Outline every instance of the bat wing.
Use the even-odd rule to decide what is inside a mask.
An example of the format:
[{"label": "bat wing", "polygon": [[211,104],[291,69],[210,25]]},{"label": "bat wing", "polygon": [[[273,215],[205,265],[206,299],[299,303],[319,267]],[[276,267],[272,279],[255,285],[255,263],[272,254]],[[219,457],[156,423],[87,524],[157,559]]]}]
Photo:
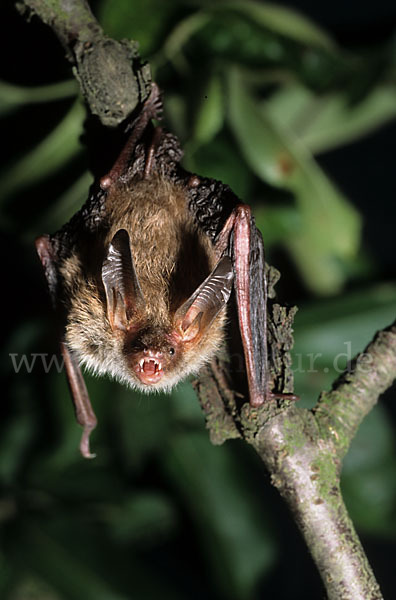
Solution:
[{"label": "bat wing", "polygon": [[265,266],[265,259],[263,239],[256,226],[249,205],[240,205],[235,210],[234,239],[233,248],[234,266],[236,274],[236,293],[239,325],[244,351],[251,406],[260,406],[263,402],[273,399],[287,399],[293,401],[299,400],[298,396],[292,393],[272,391],[272,382],[269,369],[269,348],[267,331],[268,325],[268,285]]},{"label": "bat wing", "polygon": [[[212,238],[219,256],[226,255],[230,256],[233,264],[236,311],[247,379],[250,404],[254,406],[260,406],[267,400],[275,398],[299,399],[293,394],[271,391],[272,383],[269,370],[269,363],[267,331],[267,284],[264,246],[261,234],[257,228],[249,206],[240,203],[228,187],[220,182],[205,179],[200,181],[190,193],[191,198],[190,205],[203,230]],[[224,221],[224,213],[229,213],[222,228],[218,224]],[[238,348],[232,347],[232,354],[237,348],[237,355],[240,355]],[[220,232],[216,235],[213,231],[215,227]],[[233,374],[229,372],[230,380],[234,379]],[[240,370],[239,360],[236,370]]]},{"label": "bat wing", "polygon": [[[96,427],[97,421],[90,402],[87,389],[85,384],[81,370],[75,358],[62,339],[60,343],[61,352],[63,356],[67,379],[73,402],[78,423],[83,427],[83,432],[80,444],[80,450],[83,456],[87,458],[92,458],[96,455],[90,454],[89,441],[89,437],[92,430]],[[36,249],[42,264],[49,288],[52,303],[57,313],[58,311],[58,280],[56,264],[56,255],[49,236],[43,235],[36,239]]]},{"label": "bat wing", "polygon": [[248,383],[250,402],[252,406],[259,406],[264,402],[267,396],[268,386],[267,326],[267,290],[265,272],[265,263],[263,242],[260,233],[255,226],[254,220],[249,206],[240,204],[234,208],[216,240],[216,247],[219,254],[228,253],[232,258],[235,277],[234,285],[238,319]]},{"label": "bat wing", "polygon": [[235,209],[233,256],[236,281],[236,296],[239,325],[244,352],[251,406],[259,406],[265,401],[268,391],[268,360],[267,337],[267,286],[265,274],[265,265],[264,248],[262,238],[256,227],[249,207],[244,204]]}]

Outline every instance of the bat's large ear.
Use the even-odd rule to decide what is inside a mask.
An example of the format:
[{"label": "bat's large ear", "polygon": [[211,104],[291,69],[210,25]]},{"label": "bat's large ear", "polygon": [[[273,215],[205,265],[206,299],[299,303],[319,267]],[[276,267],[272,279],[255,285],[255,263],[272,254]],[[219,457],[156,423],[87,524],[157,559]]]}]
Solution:
[{"label": "bat's large ear", "polygon": [[107,253],[102,266],[102,279],[105,290],[107,302],[107,313],[112,329],[118,329],[125,330],[134,312],[144,304],[144,299],[135,270],[131,253],[129,236],[126,230],[120,228],[114,236],[109,245]]},{"label": "bat's large ear", "polygon": [[219,261],[212,272],[186,302],[177,311],[175,317],[175,323],[178,330],[181,331],[183,341],[190,341],[202,335],[211,324],[221,310],[227,303],[231,293],[233,282],[233,270],[231,261],[228,256],[223,256]]}]

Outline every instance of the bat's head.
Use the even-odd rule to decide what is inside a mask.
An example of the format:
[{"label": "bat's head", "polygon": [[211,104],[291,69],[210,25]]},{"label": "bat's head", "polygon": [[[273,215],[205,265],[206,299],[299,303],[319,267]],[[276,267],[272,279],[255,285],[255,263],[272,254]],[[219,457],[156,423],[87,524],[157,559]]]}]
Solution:
[{"label": "bat's head", "polygon": [[[126,230],[121,229],[114,236],[109,246],[102,268],[102,279],[106,295],[107,317],[115,337],[120,341],[123,365],[121,379],[143,391],[169,390],[181,379],[190,373],[196,373],[202,365],[210,359],[221,344],[225,310],[232,289],[233,273],[230,259],[223,256],[209,275],[186,301],[174,311],[169,311],[166,320],[156,319],[153,313],[153,299],[144,299],[135,269],[130,249],[129,237]],[[148,301],[152,310],[146,310]]]}]

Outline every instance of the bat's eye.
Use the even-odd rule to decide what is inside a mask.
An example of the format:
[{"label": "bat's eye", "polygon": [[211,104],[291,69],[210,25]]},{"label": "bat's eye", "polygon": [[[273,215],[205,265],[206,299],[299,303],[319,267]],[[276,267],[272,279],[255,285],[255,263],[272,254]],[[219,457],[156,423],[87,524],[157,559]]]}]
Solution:
[{"label": "bat's eye", "polygon": [[175,350],[172,346],[169,350],[169,353],[172,357],[175,353]]}]

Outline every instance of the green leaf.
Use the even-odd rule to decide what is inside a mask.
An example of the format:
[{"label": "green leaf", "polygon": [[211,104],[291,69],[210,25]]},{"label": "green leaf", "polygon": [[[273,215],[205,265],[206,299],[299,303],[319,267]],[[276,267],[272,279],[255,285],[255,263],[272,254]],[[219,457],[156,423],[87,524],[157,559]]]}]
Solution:
[{"label": "green leaf", "polygon": [[101,0],[98,12],[98,19],[107,35],[116,39],[125,38],[137,40],[139,44],[141,55],[144,57],[151,53],[158,45],[169,26],[174,20],[177,7],[174,3],[168,3],[161,0],[136,0],[132,3],[128,0],[118,0],[115,4],[113,0]]},{"label": "green leaf", "polygon": [[170,130],[176,134],[179,139],[183,144],[189,134],[190,126],[187,126],[187,104],[185,98],[180,94],[173,94],[169,91],[164,99],[164,108],[166,121],[169,125]]},{"label": "green leaf", "polygon": [[389,418],[383,406],[378,405],[365,418],[358,431],[344,460],[341,484],[347,506],[353,520],[358,528],[363,531],[376,534],[396,537],[396,516],[394,508],[396,504],[396,468],[394,435]]},{"label": "green leaf", "polygon": [[136,491],[132,497],[125,497],[121,505],[105,507],[103,511],[103,517],[112,537],[116,543],[133,543],[140,546],[147,546],[158,543],[158,541],[168,537],[175,527],[177,520],[175,509],[167,497],[160,493]]},{"label": "green leaf", "polygon": [[211,6],[211,10],[216,11],[225,11],[230,10],[238,12],[248,17],[254,22],[260,26],[305,45],[314,46],[328,50],[334,50],[335,45],[332,39],[319,27],[306,17],[301,15],[296,11],[285,6],[281,6],[265,2],[252,2],[248,0],[237,0],[233,1],[227,1]]},{"label": "green leaf", "polygon": [[207,177],[212,177],[220,180],[231,187],[231,188],[240,198],[245,199],[249,198],[253,180],[252,174],[242,160],[230,137],[221,133],[211,142],[196,149],[186,146],[186,155],[183,163],[186,168],[191,171]]},{"label": "green leaf", "polygon": [[295,196],[301,218],[300,226],[285,242],[307,284],[314,292],[322,294],[334,293],[340,289],[345,279],[345,268],[342,261],[352,260],[358,250],[360,238],[360,219],[358,214],[325,175],[308,152],[292,135],[269,118],[264,111],[260,110],[257,103],[246,89],[246,84],[236,68],[230,71],[228,79],[229,117],[231,126],[245,158],[254,172],[264,181],[274,186],[290,190]]},{"label": "green leaf", "polygon": [[200,105],[196,115],[195,120],[192,138],[192,142],[195,146],[207,143],[211,141],[222,127],[224,116],[224,107],[222,85],[219,77],[213,74],[210,78],[205,89],[200,92]]},{"label": "green leaf", "polygon": [[[80,176],[63,194],[54,201],[53,206],[50,206],[47,212],[40,215],[40,224],[36,223],[31,227],[31,231],[37,233],[38,229],[45,231],[56,231],[62,227],[81,207],[87,198],[90,185],[92,184],[93,179],[92,174],[87,171]],[[31,234],[28,231],[27,235]]]},{"label": "green leaf", "polygon": [[381,462],[383,465],[387,460],[393,456],[395,449],[393,428],[386,409],[381,404],[377,404],[373,409],[365,418],[361,424],[353,440],[343,463],[342,474],[344,479],[359,472],[371,470],[375,470]]},{"label": "green leaf", "polygon": [[353,293],[344,294],[340,297],[333,299],[300,306],[295,319],[295,339],[296,347],[302,352],[308,352],[310,348],[322,349],[326,358],[332,358],[339,349],[343,341],[348,338],[352,343],[352,353],[360,352],[370,341],[377,330],[382,329],[390,324],[395,320],[396,292],[396,284],[386,283],[376,286],[362,289]]},{"label": "green leaf", "polygon": [[3,199],[30,185],[37,183],[54,172],[66,163],[82,149],[80,139],[85,111],[79,100],[72,107],[59,124],[39,145],[10,167],[2,175],[1,198]]},{"label": "green leaf", "polygon": [[[65,373],[58,373],[53,370],[46,377],[51,408],[50,423],[54,430],[53,434],[52,447],[48,448],[46,452],[29,471],[29,478],[33,485],[62,495],[63,490],[71,490],[80,484],[75,482],[69,470],[75,466],[84,466],[79,449],[82,431],[81,427],[77,424],[71,400],[70,391],[66,380]],[[92,444],[96,449],[96,437],[94,433]],[[67,471],[69,476],[64,478]]]},{"label": "green leaf", "polygon": [[202,12],[197,12],[189,16],[179,23],[175,27],[165,41],[161,50],[159,58],[156,61],[160,63],[166,60],[173,62],[176,67],[182,70],[187,68],[182,52],[183,47],[195,33],[205,26],[210,20],[210,16]]},{"label": "green leaf", "polygon": [[60,595],[50,586],[37,577],[29,576],[24,577],[19,574],[17,580],[12,587],[12,593],[2,596],[8,600],[63,600],[62,596]]},{"label": "green leaf", "polygon": [[28,451],[29,447],[32,442],[34,431],[34,424],[31,413],[19,414],[8,420],[6,429],[2,433],[0,441],[0,450],[2,458],[0,465],[0,480],[3,485],[9,485],[15,481]]},{"label": "green leaf", "polygon": [[313,406],[322,390],[330,388],[333,381],[342,373],[348,363],[357,353],[362,352],[377,331],[389,326],[395,319],[396,293],[396,286],[392,284],[384,284],[371,288],[366,288],[354,293],[345,294],[338,298],[304,306],[300,306],[295,318],[294,329],[295,344],[292,353],[295,388],[306,406]]},{"label": "green leaf", "polygon": [[25,87],[12,84],[4,81],[0,81],[0,118],[23,105],[41,103],[65,99],[77,95],[78,91],[78,86],[75,80],[69,80],[61,82],[47,85],[33,87]]},{"label": "green leaf", "polygon": [[126,600],[129,596],[113,591],[106,582],[102,572],[96,572],[92,569],[74,557],[70,550],[63,546],[61,542],[48,535],[40,526],[32,523],[25,523],[24,536],[20,541],[19,561],[32,572],[62,594],[62,597],[72,600],[80,600],[84,598],[88,600]]},{"label": "green leaf", "polygon": [[114,390],[116,394],[116,401],[112,404],[110,417],[117,432],[117,438],[116,443],[124,465],[128,472],[142,469],[148,458],[160,450],[168,437],[172,420],[171,400],[169,395],[162,394],[148,395],[130,391],[118,385]]},{"label": "green leaf", "polygon": [[367,134],[396,117],[396,86],[381,85],[373,89],[370,94],[357,104],[351,105],[345,93],[340,92],[318,96],[298,84],[290,84],[282,87],[264,103],[264,109],[270,120],[287,129],[313,154],[321,153],[352,142]]},{"label": "green leaf", "polygon": [[196,525],[196,533],[201,538],[203,556],[208,560],[224,597],[237,599],[251,597],[259,578],[265,575],[271,567],[275,559],[276,549],[265,514],[265,508],[257,502],[252,488],[246,478],[241,467],[234,459],[228,446],[212,447],[205,432],[174,433],[163,459],[164,466],[168,475],[185,499]]},{"label": "green leaf", "polygon": [[[10,560],[10,557],[5,555],[3,547],[0,551],[0,593],[2,598],[10,598],[10,600],[14,600],[14,598],[10,597],[10,591],[13,591],[15,588],[15,578],[14,566]],[[50,599],[43,598],[43,600],[59,600],[54,598]],[[13,505],[11,509],[13,512]],[[19,600],[16,597],[15,600]],[[1,516],[4,518],[4,515]]]},{"label": "green leaf", "polygon": [[[199,404],[197,396],[190,382],[188,381],[184,381],[176,386],[172,391],[170,398],[172,417],[172,423],[176,422],[180,425],[187,426],[197,426],[200,430],[204,423],[204,419],[202,411]],[[172,435],[172,431],[170,431],[170,435]]]},{"label": "green leaf", "polygon": [[253,210],[257,226],[261,230],[266,248],[276,243],[283,242],[295,233],[294,232],[302,227],[301,218],[300,214],[296,206],[267,206],[257,205]]}]

